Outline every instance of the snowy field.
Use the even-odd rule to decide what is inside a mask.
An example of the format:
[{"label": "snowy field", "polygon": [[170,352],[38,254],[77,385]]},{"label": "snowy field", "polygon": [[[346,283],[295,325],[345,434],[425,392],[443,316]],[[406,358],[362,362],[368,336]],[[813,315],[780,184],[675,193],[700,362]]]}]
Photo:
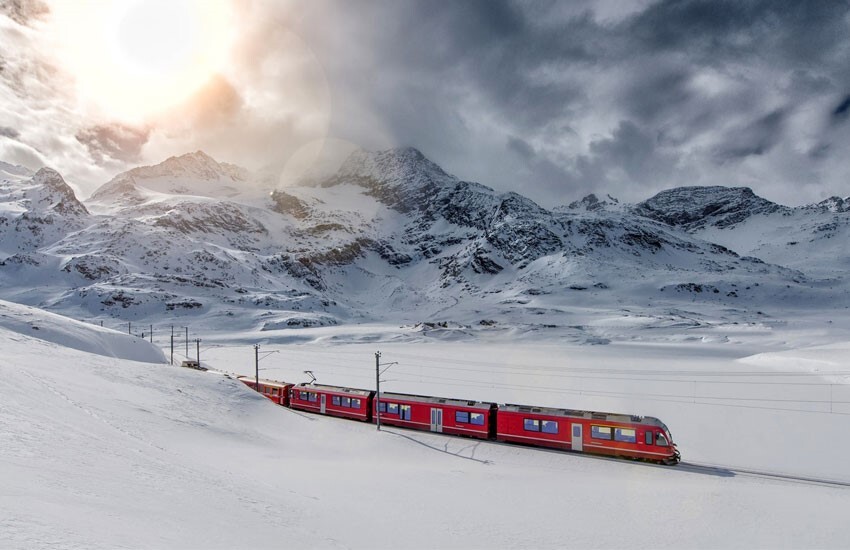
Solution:
[{"label": "snowy field", "polygon": [[[399,327],[344,327],[270,333],[206,335],[200,349],[204,366],[240,374],[254,374],[254,343],[260,343],[262,377],[301,383],[310,369],[321,383],[374,388],[375,351],[388,366],[381,389],[503,402],[612,411],[657,416],[669,426],[685,463],[667,467],[482,442],[391,428],[379,433],[368,424],[298,413],[278,407],[227,376],[168,366],[170,351],[128,335],[3,302],[0,321],[0,548],[846,548],[850,537],[850,471],[845,460],[850,452],[850,342],[809,347],[810,334],[741,328],[723,338],[677,338],[676,329],[649,341],[620,340],[604,346],[576,346],[551,338],[454,341],[449,334],[411,343]],[[186,354],[181,340],[176,359]]]}]

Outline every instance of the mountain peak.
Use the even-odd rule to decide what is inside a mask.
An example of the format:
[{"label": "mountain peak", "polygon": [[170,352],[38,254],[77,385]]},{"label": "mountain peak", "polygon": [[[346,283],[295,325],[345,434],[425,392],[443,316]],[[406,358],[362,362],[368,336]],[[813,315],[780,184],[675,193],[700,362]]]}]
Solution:
[{"label": "mountain peak", "polygon": [[840,213],[850,211],[850,197],[842,198],[835,195],[815,204],[808,206],[808,208],[825,212]]},{"label": "mountain peak", "polygon": [[161,163],[151,166],[140,166],[117,175],[97,190],[90,198],[94,200],[114,199],[120,197],[131,203],[137,203],[142,201],[138,186],[159,192],[184,195],[189,194],[207,196],[232,195],[238,192],[238,187],[245,184],[251,178],[251,174],[247,169],[227,163],[220,163],[203,151],[199,150],[194,152],[170,157]]},{"label": "mountain peak", "polygon": [[431,179],[455,179],[426,157],[418,149],[411,147],[402,147],[378,151],[358,150],[352,153],[341,166],[337,176],[378,176],[388,183],[405,183],[415,179],[421,174]]},{"label": "mountain peak", "polygon": [[579,200],[574,201],[565,207],[556,207],[555,212],[564,212],[570,210],[581,210],[591,212],[609,209],[610,208],[619,206],[619,200],[607,194],[605,199],[600,200],[595,194],[591,193]]},{"label": "mountain peak", "polygon": [[749,187],[692,186],[675,188],[663,191],[649,199],[636,205],[633,210],[636,214],[663,222],[669,225],[691,231],[700,229],[708,226],[727,227],[737,224],[754,215],[774,212],[784,207],[756,195]]},{"label": "mountain peak", "polygon": [[212,180],[219,179],[223,176],[236,180],[244,179],[239,174],[235,174],[225,165],[218,162],[203,151],[199,150],[192,153],[188,153],[183,155],[170,157],[161,163],[152,167],[144,167],[134,170],[145,170],[145,168],[151,168],[158,172],[167,172],[171,175],[189,176],[206,180]]},{"label": "mountain peak", "polygon": [[374,196],[387,205],[401,211],[406,211],[420,207],[441,188],[458,183],[457,178],[448,174],[414,147],[403,147],[379,151],[357,150],[348,157],[335,175],[319,183],[323,188],[346,183],[356,185],[367,189],[367,194]]}]

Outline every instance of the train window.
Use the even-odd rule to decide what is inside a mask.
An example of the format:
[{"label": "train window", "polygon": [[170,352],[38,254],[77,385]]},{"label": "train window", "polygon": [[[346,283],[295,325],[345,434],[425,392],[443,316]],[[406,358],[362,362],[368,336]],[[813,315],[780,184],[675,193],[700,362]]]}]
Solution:
[{"label": "train window", "polygon": [[341,405],[344,407],[349,408],[351,407],[351,399],[348,397],[342,397],[341,401]]},{"label": "train window", "polygon": [[469,423],[470,421],[470,416],[468,412],[464,411],[456,411],[455,416],[456,422],[459,423]]},{"label": "train window", "polygon": [[646,431],[645,434],[645,442],[648,446],[653,444],[653,433],[650,431]]},{"label": "train window", "polygon": [[663,434],[659,432],[656,435],[656,445],[663,446],[668,446],[668,442],[667,439],[664,434]]},{"label": "train window", "polygon": [[399,412],[399,405],[396,403],[388,403],[387,406],[387,411],[385,411],[389,414],[398,414]]},{"label": "train window", "polygon": [[591,425],[591,436],[592,438],[609,440],[612,439],[612,430],[610,427]]},{"label": "train window", "polygon": [[524,430],[529,431],[540,431],[540,421],[535,419],[524,419]]},{"label": "train window", "polygon": [[317,393],[312,392],[308,392],[309,401],[314,402],[318,401],[318,397]]},{"label": "train window", "polygon": [[543,433],[556,434],[558,433],[558,423],[555,421],[542,421],[541,426],[541,430]]},{"label": "train window", "polygon": [[338,396],[332,396],[332,404],[338,406],[340,405],[340,397]]},{"label": "train window", "polygon": [[379,412],[386,412],[386,402],[381,401],[381,402],[378,403],[378,408]]},{"label": "train window", "polygon": [[470,413],[470,423],[474,425],[479,425],[483,426],[485,422],[484,414],[480,413]]},{"label": "train window", "polygon": [[351,401],[351,407],[354,408],[358,409],[362,406],[361,405],[360,399],[354,398],[352,398]]},{"label": "train window", "polygon": [[615,428],[614,435],[614,439],[621,442],[636,443],[636,432],[634,429],[622,428]]},{"label": "train window", "polygon": [[302,400],[308,401],[309,399],[309,392],[305,391],[300,391],[299,394],[299,398]]},{"label": "train window", "polygon": [[411,406],[407,405],[401,405],[400,409],[401,411],[401,419],[404,420],[411,420]]},{"label": "train window", "polygon": [[272,394],[274,395],[278,395],[278,388],[272,388]]}]

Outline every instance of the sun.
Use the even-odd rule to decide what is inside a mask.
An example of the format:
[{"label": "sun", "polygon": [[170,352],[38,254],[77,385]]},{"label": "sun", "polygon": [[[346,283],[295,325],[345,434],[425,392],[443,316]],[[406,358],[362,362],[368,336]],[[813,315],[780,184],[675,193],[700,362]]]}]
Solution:
[{"label": "sun", "polygon": [[60,66],[71,75],[77,96],[83,106],[115,119],[130,122],[141,122],[150,117],[184,101],[225,67],[233,35],[230,4],[224,0],[58,0],[51,5],[51,16],[46,30]]}]

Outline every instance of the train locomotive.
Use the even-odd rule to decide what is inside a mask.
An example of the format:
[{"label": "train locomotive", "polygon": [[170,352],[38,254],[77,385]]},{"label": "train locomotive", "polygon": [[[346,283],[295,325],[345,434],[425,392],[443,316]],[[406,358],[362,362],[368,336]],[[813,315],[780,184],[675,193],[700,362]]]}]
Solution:
[{"label": "train locomotive", "polygon": [[293,409],[366,422],[372,422],[425,431],[531,446],[649,461],[669,465],[679,464],[681,456],[667,426],[657,418],[622,414],[474,401],[409,394],[383,392],[376,398],[376,391],[310,383],[293,384],[269,380],[239,377],[240,381],[279,405]]}]

